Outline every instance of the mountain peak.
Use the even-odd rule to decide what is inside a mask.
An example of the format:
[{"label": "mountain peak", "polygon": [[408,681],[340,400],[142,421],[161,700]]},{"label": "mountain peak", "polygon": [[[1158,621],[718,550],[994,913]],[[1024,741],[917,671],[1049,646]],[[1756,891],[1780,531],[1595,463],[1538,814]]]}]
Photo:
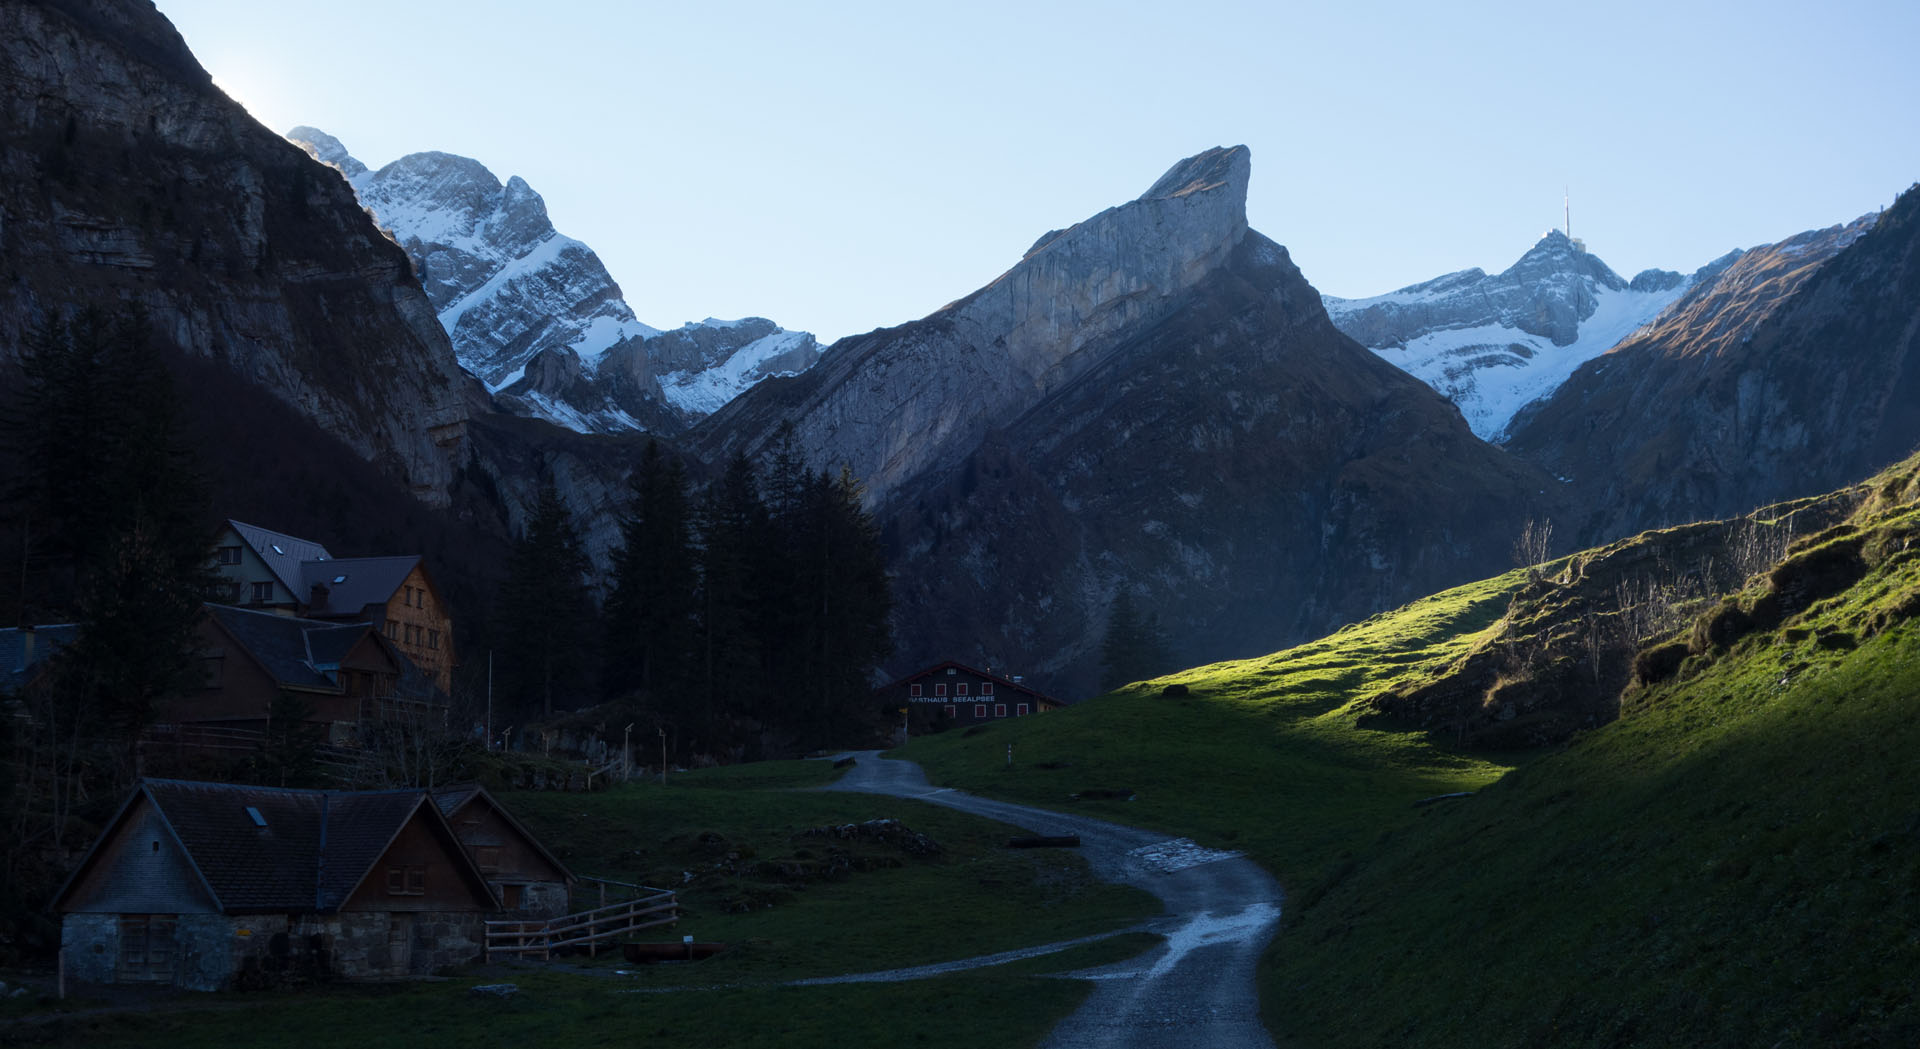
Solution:
[{"label": "mountain peak", "polygon": [[284,137],[302,148],[320,162],[339,169],[350,182],[367,172],[367,167],[351,155],[337,138],[319,129],[304,125],[291,128]]},{"label": "mountain peak", "polygon": [[1176,163],[1140,197],[1139,201],[1172,199],[1221,190],[1239,200],[1242,212],[1250,178],[1250,151],[1244,144],[1231,147],[1215,147]]}]

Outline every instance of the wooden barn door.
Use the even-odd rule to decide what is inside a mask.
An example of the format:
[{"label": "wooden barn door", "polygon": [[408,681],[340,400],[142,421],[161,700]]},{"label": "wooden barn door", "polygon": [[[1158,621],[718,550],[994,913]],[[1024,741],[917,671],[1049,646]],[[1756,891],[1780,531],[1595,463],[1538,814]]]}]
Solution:
[{"label": "wooden barn door", "polygon": [[120,982],[144,982],[171,983],[174,972],[176,915],[127,915],[120,918],[120,954],[116,977]]}]

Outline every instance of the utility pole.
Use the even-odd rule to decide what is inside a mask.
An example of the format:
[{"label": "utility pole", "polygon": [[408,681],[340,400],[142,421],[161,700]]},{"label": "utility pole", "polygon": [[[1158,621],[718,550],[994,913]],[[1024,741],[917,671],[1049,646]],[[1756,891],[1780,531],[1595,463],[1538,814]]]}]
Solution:
[{"label": "utility pole", "polygon": [[631,765],[630,736],[634,724],[628,723],[623,731],[623,747],[622,752],[623,782],[630,779]]},{"label": "utility pole", "polygon": [[493,654],[489,647],[488,652],[488,669],[485,722],[485,745],[488,752],[493,749],[491,730],[493,695]]},{"label": "utility pole", "polygon": [[661,744],[662,764],[660,778],[662,785],[665,785],[667,781],[667,747],[666,734],[663,727],[658,730],[659,732]]}]

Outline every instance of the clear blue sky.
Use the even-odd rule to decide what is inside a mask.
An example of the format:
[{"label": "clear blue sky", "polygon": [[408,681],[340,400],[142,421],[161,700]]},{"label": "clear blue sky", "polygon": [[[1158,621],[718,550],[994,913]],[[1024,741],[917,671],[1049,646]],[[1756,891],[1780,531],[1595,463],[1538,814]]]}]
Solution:
[{"label": "clear blue sky", "polygon": [[1040,235],[1138,195],[1176,160],[1214,145],[1247,144],[1253,151],[1250,223],[1283,245],[1322,292],[1367,296],[1464,267],[1504,268],[1561,216],[1563,186],[1572,188],[1574,233],[1624,276],[1651,265],[1688,271],[1726,251],[1845,221],[1886,204],[1920,176],[1920,3],[1898,0],[1773,3],[1042,3],[800,3],[345,0],[296,5],[243,0],[157,0],[217,82],[275,132],[306,123],[330,132],[375,168],[411,151],[439,150],[476,157],[502,178],[518,173],[545,197],[556,227],[597,250],[643,321],[666,328],[698,317],[760,315],[831,338],[918,318],[995,277]]}]

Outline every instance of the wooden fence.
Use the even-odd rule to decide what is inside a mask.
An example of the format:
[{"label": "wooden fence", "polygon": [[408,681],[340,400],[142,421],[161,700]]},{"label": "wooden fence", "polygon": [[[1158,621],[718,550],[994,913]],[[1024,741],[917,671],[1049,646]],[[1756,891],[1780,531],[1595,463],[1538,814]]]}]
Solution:
[{"label": "wooden fence", "polygon": [[486,921],[486,956],[490,960],[497,956],[538,956],[547,960],[556,949],[584,946],[593,954],[601,942],[623,936],[642,929],[672,924],[677,921],[677,896],[673,891],[632,886],[643,891],[630,899],[551,919],[496,921]]}]

